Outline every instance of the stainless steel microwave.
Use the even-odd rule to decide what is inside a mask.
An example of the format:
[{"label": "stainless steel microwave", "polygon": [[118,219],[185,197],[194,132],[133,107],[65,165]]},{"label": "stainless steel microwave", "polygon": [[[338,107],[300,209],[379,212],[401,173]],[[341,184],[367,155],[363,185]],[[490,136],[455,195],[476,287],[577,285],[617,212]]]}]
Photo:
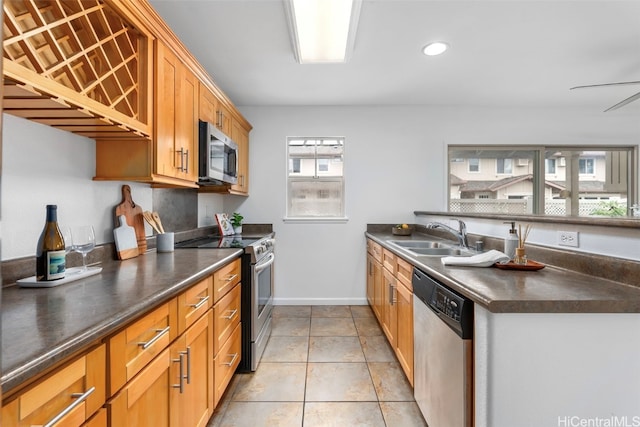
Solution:
[{"label": "stainless steel microwave", "polygon": [[222,132],[212,123],[199,121],[199,185],[205,185],[236,184],[238,177],[238,148],[237,144]]}]

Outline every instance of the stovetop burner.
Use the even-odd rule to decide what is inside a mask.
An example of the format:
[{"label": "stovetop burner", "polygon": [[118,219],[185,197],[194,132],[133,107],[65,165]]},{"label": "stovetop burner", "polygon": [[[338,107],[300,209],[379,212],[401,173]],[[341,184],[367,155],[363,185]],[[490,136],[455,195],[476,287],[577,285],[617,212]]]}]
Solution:
[{"label": "stovetop burner", "polygon": [[238,235],[236,236],[226,236],[222,237],[218,236],[207,236],[186,241],[176,244],[174,248],[198,248],[202,249],[209,248],[246,248],[260,239],[260,237],[253,237]]}]

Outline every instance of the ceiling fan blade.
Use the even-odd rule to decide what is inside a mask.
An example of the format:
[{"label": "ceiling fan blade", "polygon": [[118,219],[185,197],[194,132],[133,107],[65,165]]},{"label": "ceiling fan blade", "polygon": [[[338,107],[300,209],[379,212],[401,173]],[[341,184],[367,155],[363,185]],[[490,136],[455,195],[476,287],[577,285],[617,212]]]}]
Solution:
[{"label": "ceiling fan blade", "polygon": [[582,88],[602,87],[611,86],[629,85],[640,84],[640,81],[629,81],[631,82],[626,82],[608,83],[602,84],[588,85],[578,86],[570,88],[570,90]]},{"label": "ceiling fan blade", "polygon": [[606,112],[614,110],[622,107],[638,99],[640,99],[640,92],[637,93],[607,109],[603,112]]}]

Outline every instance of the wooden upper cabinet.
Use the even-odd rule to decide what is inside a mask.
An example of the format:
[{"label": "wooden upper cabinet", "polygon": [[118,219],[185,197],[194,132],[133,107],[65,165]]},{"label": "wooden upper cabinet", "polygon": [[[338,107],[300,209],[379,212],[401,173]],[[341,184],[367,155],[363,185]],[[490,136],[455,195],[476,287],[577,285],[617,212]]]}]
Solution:
[{"label": "wooden upper cabinet", "polygon": [[157,70],[156,79],[156,127],[155,138],[156,154],[155,159],[156,163],[155,172],[160,175],[182,179],[193,182],[197,181],[196,161],[198,137],[198,81],[194,75],[170,49],[162,43],[158,41],[156,57]]},{"label": "wooden upper cabinet", "polygon": [[123,7],[120,0],[105,2],[101,0],[67,0],[60,2],[24,1],[4,1],[4,47],[3,52],[4,112],[49,125],[95,139],[125,138],[131,140],[149,140],[152,132],[152,35],[140,22]]},{"label": "wooden upper cabinet", "polygon": [[233,120],[232,125],[231,138],[235,141],[238,146],[238,182],[231,186],[230,192],[234,194],[244,195],[248,195],[249,191],[249,137],[248,133],[237,121]]}]

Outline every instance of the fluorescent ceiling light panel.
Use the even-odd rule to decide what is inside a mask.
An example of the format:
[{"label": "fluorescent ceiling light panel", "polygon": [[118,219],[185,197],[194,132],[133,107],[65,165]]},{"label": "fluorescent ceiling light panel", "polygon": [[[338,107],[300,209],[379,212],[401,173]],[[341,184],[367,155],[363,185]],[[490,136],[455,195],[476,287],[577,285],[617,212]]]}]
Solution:
[{"label": "fluorescent ceiling light panel", "polygon": [[346,62],[353,47],[355,39],[355,34],[362,0],[284,0],[296,60],[300,63],[339,63]]}]

